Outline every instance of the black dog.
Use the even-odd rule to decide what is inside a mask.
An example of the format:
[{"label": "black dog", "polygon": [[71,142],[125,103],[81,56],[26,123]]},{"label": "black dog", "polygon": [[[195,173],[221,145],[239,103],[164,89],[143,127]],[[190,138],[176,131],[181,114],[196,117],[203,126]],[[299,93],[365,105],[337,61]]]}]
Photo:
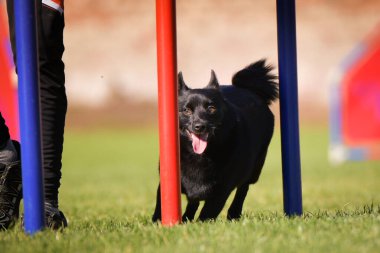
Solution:
[{"label": "black dog", "polygon": [[[210,83],[203,89],[191,89],[187,87],[180,72],[178,76],[179,97],[180,147],[181,177],[181,189],[188,199],[186,210],[182,217],[183,221],[193,220],[200,201],[206,201],[199,215],[199,220],[215,219],[219,214],[231,192],[237,187],[236,194],[228,211],[227,219],[236,219],[241,216],[243,204],[250,184],[257,183],[266,157],[268,146],[272,138],[274,126],[274,117],[268,106],[272,102],[278,97],[278,86],[275,76],[270,73],[273,67],[265,65],[265,60],[261,60],[252,64],[235,74],[232,80],[232,86],[220,86],[214,73],[212,70]],[[158,188],[156,208],[152,220],[156,221],[161,219],[160,185]]]}]

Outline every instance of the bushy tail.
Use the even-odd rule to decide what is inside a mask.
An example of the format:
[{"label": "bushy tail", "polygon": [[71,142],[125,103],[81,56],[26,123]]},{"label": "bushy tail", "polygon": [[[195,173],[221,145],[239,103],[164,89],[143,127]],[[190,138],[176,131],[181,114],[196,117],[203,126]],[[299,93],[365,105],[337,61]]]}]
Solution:
[{"label": "bushy tail", "polygon": [[268,105],[277,99],[279,95],[277,77],[271,73],[270,73],[273,69],[273,67],[269,65],[266,65],[265,58],[252,64],[241,70],[234,75],[232,79],[232,84],[237,87],[247,89],[261,97]]}]

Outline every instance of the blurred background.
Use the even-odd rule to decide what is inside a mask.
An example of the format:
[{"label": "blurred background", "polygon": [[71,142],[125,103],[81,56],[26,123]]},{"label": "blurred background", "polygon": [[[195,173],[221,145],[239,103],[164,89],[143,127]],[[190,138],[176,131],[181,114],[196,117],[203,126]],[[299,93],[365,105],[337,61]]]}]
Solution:
[{"label": "blurred background", "polygon": [[[69,102],[69,110],[67,116],[67,127],[72,128],[108,126],[157,125],[157,88],[155,26],[155,0],[115,0],[109,1],[93,0],[65,1],[65,13],[66,25],[64,34],[66,74],[66,84]],[[208,82],[211,68],[216,71],[219,81],[224,84],[229,84],[233,73],[254,61],[265,57],[277,69],[277,45],[275,1],[243,0],[195,0],[189,1],[177,0],[178,70],[183,71],[185,80],[191,87],[202,87]],[[380,29],[380,2],[376,0],[361,1],[357,0],[310,0],[297,2],[298,70],[300,110],[300,121],[322,124],[327,124],[329,94],[332,78],[347,55],[370,33]],[[279,104],[274,104],[273,109],[277,113]],[[4,8],[6,1],[0,1]]]},{"label": "blurred background", "polygon": [[[66,1],[65,6],[66,26],[65,31],[65,42],[66,50],[64,56],[67,78],[66,82],[69,101],[68,127],[103,125],[156,124],[156,103],[157,97],[155,31],[155,0],[115,0],[109,1],[89,0]],[[201,87],[208,82],[211,68],[215,70],[221,83],[229,84],[233,73],[248,64],[261,58],[267,58],[269,62],[277,68],[277,45],[275,1],[243,0],[228,1],[224,0],[195,0],[189,1],[177,0],[178,69],[183,71],[185,80],[191,87]],[[301,121],[326,124],[327,120],[328,99],[332,76],[348,53],[372,31],[376,28],[380,21],[380,2],[376,0],[361,1],[357,0],[310,0],[297,2],[298,70]]]}]

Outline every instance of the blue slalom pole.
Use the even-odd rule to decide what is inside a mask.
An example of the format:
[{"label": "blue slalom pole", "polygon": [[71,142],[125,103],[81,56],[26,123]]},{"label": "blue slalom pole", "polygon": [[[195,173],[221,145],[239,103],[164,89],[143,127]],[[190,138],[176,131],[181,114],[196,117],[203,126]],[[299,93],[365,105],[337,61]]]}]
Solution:
[{"label": "blue slalom pole", "polygon": [[16,50],[17,61],[18,83],[21,146],[22,158],[22,175],[24,207],[24,221],[26,233],[33,234],[44,228],[44,204],[43,184],[42,163],[41,144],[39,83],[38,64],[36,18],[36,6],[37,2],[34,0],[14,0],[15,20]]},{"label": "blue slalom pole", "polygon": [[280,91],[280,103],[281,125],[282,158],[284,209],[286,215],[290,216],[302,214],[302,198],[301,175],[300,155],[299,132],[298,101],[297,76],[297,63],[296,32],[295,0],[277,0],[277,22],[278,44],[279,77]]}]

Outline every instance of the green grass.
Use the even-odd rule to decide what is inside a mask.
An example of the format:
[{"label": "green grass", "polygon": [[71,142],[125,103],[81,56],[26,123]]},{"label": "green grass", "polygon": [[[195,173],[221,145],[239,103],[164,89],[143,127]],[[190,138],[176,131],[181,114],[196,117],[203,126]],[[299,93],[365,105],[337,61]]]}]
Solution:
[{"label": "green grass", "polygon": [[153,211],[158,180],[158,141],[156,129],[94,130],[83,132],[67,131],[65,142],[63,177],[59,205],[69,219],[69,227],[62,232],[44,231],[33,236],[25,235],[19,225],[10,231],[0,233],[0,252],[174,252],[380,252],[380,162],[356,162],[333,167],[327,162],[327,130],[323,128],[308,127],[301,133],[301,145],[304,212],[303,217],[289,218],[283,216],[281,165],[279,136],[277,129],[273,140],[262,176],[257,185],[252,186],[245,202],[243,218],[237,222],[229,222],[225,220],[226,210],[223,211],[217,221],[208,223],[193,223],[167,228],[151,223],[150,218]]}]

